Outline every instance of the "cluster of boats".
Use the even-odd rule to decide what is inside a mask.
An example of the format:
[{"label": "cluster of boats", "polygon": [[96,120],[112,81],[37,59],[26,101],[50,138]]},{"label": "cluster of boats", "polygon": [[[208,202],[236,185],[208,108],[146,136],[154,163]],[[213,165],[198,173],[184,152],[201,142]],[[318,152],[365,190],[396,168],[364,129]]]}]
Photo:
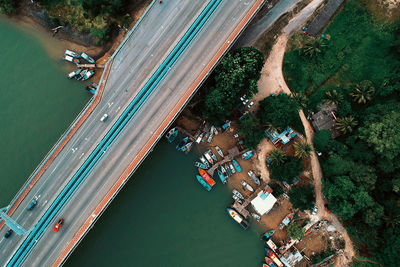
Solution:
[{"label": "cluster of boats", "polygon": [[215,126],[211,126],[210,131],[208,132],[204,132],[200,133],[196,139],[196,143],[206,142],[207,140],[207,143],[211,143],[212,140],[215,135],[218,135],[218,131]]},{"label": "cluster of boats", "polygon": [[[64,54],[63,59],[69,62],[75,63],[77,65],[80,63],[80,59],[83,59],[90,63],[94,64],[95,62],[96,61],[84,52],[79,53],[67,49]],[[78,69],[68,74],[68,78],[71,79],[81,80],[84,81],[90,78],[95,74],[94,70],[82,69],[78,68]]]},{"label": "cluster of boats", "polygon": [[265,259],[265,263],[263,263],[263,267],[283,267],[284,265],[282,262],[272,249],[268,248],[265,248],[266,254]]},{"label": "cluster of boats", "polygon": [[[177,144],[176,149],[179,151],[187,153],[190,152],[191,149],[193,145],[193,142],[190,142],[189,137],[185,137]],[[175,141],[177,137],[179,132],[178,129],[174,128],[172,128],[167,132],[166,137],[169,143],[171,143]]]}]

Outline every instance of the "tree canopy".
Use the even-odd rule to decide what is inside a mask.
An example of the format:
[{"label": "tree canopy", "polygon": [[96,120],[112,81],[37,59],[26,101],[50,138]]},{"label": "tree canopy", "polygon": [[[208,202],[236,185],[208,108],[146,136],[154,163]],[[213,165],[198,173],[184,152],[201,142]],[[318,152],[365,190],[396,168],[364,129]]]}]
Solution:
[{"label": "tree canopy", "polygon": [[305,233],[305,232],[301,226],[295,223],[291,223],[288,227],[288,236],[293,239],[297,239],[299,240],[303,238]]},{"label": "tree canopy", "polygon": [[302,160],[297,158],[291,157],[287,157],[283,163],[279,164],[275,161],[272,161],[270,165],[271,172],[271,176],[270,177],[275,180],[284,181],[289,183],[289,184],[293,183],[294,178],[296,177],[302,172],[303,168],[302,164]]},{"label": "tree canopy", "polygon": [[290,201],[292,204],[294,208],[299,209],[302,211],[306,210],[310,210],[313,206],[315,201],[314,190],[313,186],[309,185],[301,185],[299,186],[293,187],[289,192]]},{"label": "tree canopy", "polygon": [[320,152],[326,152],[330,143],[331,143],[332,138],[332,134],[327,130],[321,130],[317,132],[316,132],[313,138],[313,141],[315,149]]},{"label": "tree canopy", "polygon": [[263,54],[257,49],[249,47],[245,47],[239,49],[232,53],[228,53],[221,61],[216,68],[210,78],[212,81],[210,86],[206,88],[205,105],[203,115],[212,121],[218,123],[230,117],[232,112],[236,109],[241,102],[240,97],[244,95],[249,99],[253,94],[258,93],[257,82],[260,77],[260,72],[262,68],[264,60]]},{"label": "tree canopy", "polygon": [[244,144],[248,147],[254,149],[255,149],[261,140],[264,136],[263,130],[262,129],[258,120],[253,114],[249,113],[239,122],[239,130],[244,136]]},{"label": "tree canopy", "polygon": [[279,131],[283,131],[287,127],[294,127],[296,130],[303,131],[303,128],[298,114],[299,108],[297,104],[289,95],[281,93],[277,96],[270,96],[261,101],[259,107],[258,116],[260,119],[262,124],[267,125],[271,125]]}]

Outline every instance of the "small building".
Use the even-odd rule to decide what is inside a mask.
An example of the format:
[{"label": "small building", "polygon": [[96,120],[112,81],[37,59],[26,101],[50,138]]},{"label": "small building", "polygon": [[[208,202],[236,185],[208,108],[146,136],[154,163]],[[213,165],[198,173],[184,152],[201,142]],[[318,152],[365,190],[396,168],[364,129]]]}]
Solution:
[{"label": "small building", "polygon": [[283,132],[279,133],[276,129],[270,128],[265,131],[265,135],[269,138],[274,145],[275,146],[279,148],[280,147],[290,142],[297,134],[289,127],[287,127]]},{"label": "small building", "polygon": [[251,202],[251,204],[254,209],[258,214],[263,215],[269,212],[272,208],[276,202],[277,200],[272,194],[272,190],[261,190],[258,194]]},{"label": "small building", "polygon": [[335,129],[336,119],[335,110],[336,112],[336,106],[332,106],[328,105],[325,104],[321,110],[311,116],[311,122],[313,127],[316,132],[322,130],[327,130],[332,133],[332,138],[338,137],[340,133]]},{"label": "small building", "polygon": [[287,251],[280,259],[284,264],[285,266],[289,267],[293,267],[303,259],[303,255],[298,251],[296,249],[296,252]]}]

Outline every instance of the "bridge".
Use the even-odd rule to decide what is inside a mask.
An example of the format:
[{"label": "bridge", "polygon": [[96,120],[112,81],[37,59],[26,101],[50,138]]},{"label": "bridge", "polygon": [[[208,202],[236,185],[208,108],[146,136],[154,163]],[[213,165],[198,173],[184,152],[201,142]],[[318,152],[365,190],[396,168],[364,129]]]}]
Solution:
[{"label": "bridge", "polygon": [[[152,2],[142,17],[105,66],[103,75],[96,94],[32,174],[5,211],[7,215],[2,217],[10,225],[20,229],[20,235],[15,234],[8,239],[2,238],[9,227],[4,225],[4,221],[0,223],[0,266],[58,266],[64,262],[87,233],[105,209],[152,149],[242,31],[262,5],[264,0],[169,0],[159,4],[157,0]],[[57,233],[52,232],[52,228],[59,218],[65,219],[65,226]],[[33,198],[37,200],[37,206],[28,211],[27,207]],[[106,121],[100,120],[105,114],[109,115]]]}]

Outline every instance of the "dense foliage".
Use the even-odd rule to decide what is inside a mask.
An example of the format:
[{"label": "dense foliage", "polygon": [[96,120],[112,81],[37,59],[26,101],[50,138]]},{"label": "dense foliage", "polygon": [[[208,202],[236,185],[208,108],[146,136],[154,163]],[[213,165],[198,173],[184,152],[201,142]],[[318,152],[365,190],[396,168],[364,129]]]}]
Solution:
[{"label": "dense foliage", "polygon": [[393,24],[381,24],[368,15],[360,1],[350,0],[326,31],[330,39],[325,41],[325,46],[318,46],[321,52],[315,53],[312,60],[301,52],[302,48],[294,49],[285,56],[284,73],[290,88],[303,93],[308,97],[308,110],[317,111],[322,103],[335,103],[337,107],[337,128],[343,135],[334,140],[324,131],[317,132],[314,138],[315,146],[318,151],[327,152],[320,158],[324,175],[323,183],[324,187],[323,192],[329,201],[329,209],[338,214],[341,219],[346,221],[346,228],[355,241],[363,244],[364,251],[384,266],[397,266],[400,259],[400,185],[400,75],[400,36],[400,21]]},{"label": "dense foliage", "polygon": [[260,73],[264,61],[263,54],[255,48],[245,47],[237,50],[233,53],[228,53],[221,61],[218,65],[210,78],[211,80],[211,85],[206,88],[205,104],[203,115],[211,121],[218,124],[222,121],[231,117],[232,112],[240,106],[241,102],[240,97],[244,95],[249,99],[254,94],[258,92],[257,83],[260,77]]},{"label": "dense foliage", "polygon": [[8,14],[15,13],[16,11],[16,5],[15,0],[0,0],[0,13],[4,13]]},{"label": "dense foliage", "polygon": [[289,95],[281,93],[277,96],[271,96],[266,98],[260,102],[259,110],[257,116],[261,119],[262,124],[267,125],[271,125],[279,131],[283,131],[287,127],[292,127],[299,131],[303,131],[303,127],[298,114],[299,106]]},{"label": "dense foliage", "polygon": [[289,183],[289,184],[293,183],[295,177],[296,177],[302,172],[303,168],[302,164],[302,160],[297,158],[291,157],[286,157],[283,163],[278,163],[277,161],[273,161],[270,165],[271,173],[270,177],[275,180],[284,181]]},{"label": "dense foliage", "polygon": [[239,126],[239,130],[244,137],[244,144],[248,147],[254,149],[255,149],[261,140],[264,136],[264,133],[261,126],[259,121],[253,114],[249,113],[240,121]]},{"label": "dense foliage", "polygon": [[302,185],[294,187],[289,191],[290,202],[292,203],[292,204],[294,208],[299,209],[302,211],[312,209],[315,198],[314,194],[314,190],[313,186],[309,185]]},{"label": "dense foliage", "polygon": [[295,223],[291,223],[288,227],[288,236],[293,239],[298,239],[298,240],[302,239],[305,233],[304,229],[299,225]]},{"label": "dense foliage", "polygon": [[129,2],[126,0],[69,0],[39,0],[39,1],[47,11],[52,18],[54,22],[64,25],[68,23],[69,24],[76,29],[80,31],[89,32],[93,35],[103,40],[107,39],[109,36],[110,26],[115,25],[129,26],[131,19],[129,16],[125,16],[127,12],[126,10]]}]

